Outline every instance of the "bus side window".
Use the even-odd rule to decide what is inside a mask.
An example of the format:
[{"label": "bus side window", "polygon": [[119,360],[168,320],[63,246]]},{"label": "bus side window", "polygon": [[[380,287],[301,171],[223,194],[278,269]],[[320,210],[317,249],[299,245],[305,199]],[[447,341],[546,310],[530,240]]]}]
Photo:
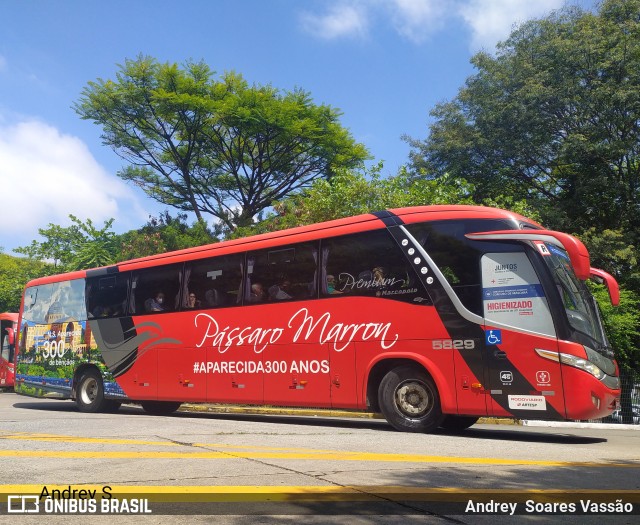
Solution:
[{"label": "bus side window", "polygon": [[[276,302],[292,300],[302,300],[316,297],[317,266],[318,254],[317,243],[310,242],[251,252],[247,255],[247,279],[245,291],[245,303],[249,304],[263,302]],[[256,300],[252,295],[259,286],[264,292],[264,299]]]},{"label": "bus side window", "polygon": [[133,272],[129,304],[129,314],[140,314],[161,313],[175,311],[179,305],[180,297],[180,287],[182,268],[182,264],[167,265]]},{"label": "bus side window", "polygon": [[126,315],[127,297],[130,276],[128,272],[126,273],[103,276],[87,277],[85,294],[87,313],[89,318],[115,317]]},{"label": "bus side window", "polygon": [[513,228],[513,226],[500,220],[455,219],[414,224],[408,226],[408,230],[414,235],[435,263],[459,299],[467,309],[478,315],[483,315],[482,281],[480,257],[487,251],[503,252],[507,250],[511,251],[515,248],[504,243],[489,243],[485,241],[473,241],[466,238],[465,234],[469,233]]},{"label": "bus side window", "polygon": [[[193,261],[186,264],[183,276],[182,298],[180,307],[185,310],[207,308],[215,308],[238,305],[241,299],[240,293],[242,281],[244,258],[244,254],[234,254]],[[193,297],[194,301],[189,301]]]},{"label": "bus side window", "polygon": [[420,304],[430,304],[430,299],[414,270],[387,231],[383,229],[322,240],[321,295],[326,297],[369,296],[385,298]]},{"label": "bus side window", "polygon": [[86,284],[84,279],[74,279],[39,285],[37,287],[28,289],[25,293],[25,301],[28,296],[30,304],[25,303],[22,319],[34,324],[51,324],[57,320],[64,318],[72,318],[76,320],[87,320],[85,292]]}]

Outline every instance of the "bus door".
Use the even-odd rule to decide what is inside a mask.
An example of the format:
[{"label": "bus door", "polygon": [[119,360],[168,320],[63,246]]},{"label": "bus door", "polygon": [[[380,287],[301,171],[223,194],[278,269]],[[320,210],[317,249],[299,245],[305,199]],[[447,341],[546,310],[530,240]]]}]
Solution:
[{"label": "bus door", "polygon": [[486,253],[481,258],[483,304],[485,324],[485,345],[486,381],[485,390],[488,394],[489,414],[496,416],[510,416],[527,419],[562,419],[565,413],[563,386],[560,363],[538,356],[537,349],[558,353],[558,343],[549,305],[542,285],[527,254],[523,251],[498,253]]},{"label": "bus door", "polygon": [[1,347],[0,362],[0,388],[13,386],[13,367],[14,331],[12,327],[12,322],[8,322],[2,321],[0,328]]}]

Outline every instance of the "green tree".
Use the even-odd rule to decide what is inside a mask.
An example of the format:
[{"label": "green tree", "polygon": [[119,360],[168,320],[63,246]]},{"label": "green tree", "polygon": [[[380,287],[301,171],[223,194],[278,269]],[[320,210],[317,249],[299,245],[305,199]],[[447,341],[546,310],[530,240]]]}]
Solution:
[{"label": "green tree", "polygon": [[87,219],[85,223],[73,215],[69,215],[73,225],[67,227],[51,224],[46,228],[38,229],[39,234],[44,238],[43,242],[34,240],[29,246],[17,248],[13,251],[26,255],[32,260],[41,261],[53,261],[53,265],[56,270],[63,272],[109,265],[114,263],[117,251],[116,234],[111,229],[114,219],[107,220],[101,229],[96,228],[91,219]]},{"label": "green tree", "polygon": [[640,0],[605,0],[595,15],[576,8],[565,8],[543,19],[529,21],[513,31],[509,39],[499,45],[495,57],[482,51],[472,58],[477,73],[468,79],[454,100],[439,105],[431,112],[435,120],[425,141],[409,139],[412,145],[411,166],[414,171],[422,169],[436,178],[445,174],[466,178],[475,185],[477,200],[502,194],[525,198],[542,213],[545,224],[561,229],[579,232],[592,226],[624,231],[635,245],[640,226],[640,13]]},{"label": "green tree", "polygon": [[315,179],[328,178],[341,168],[358,166],[368,155],[363,145],[356,142],[338,120],[340,113],[330,106],[314,104],[309,93],[299,90],[284,93],[271,86],[251,86],[238,74],[226,73],[216,80],[211,69],[202,62],[187,62],[182,69],[177,64],[161,63],[152,58],[139,56],[137,60],[126,60],[113,80],[98,80],[88,84],[74,108],[80,116],[102,126],[102,141],[129,163],[118,175],[136,184],[155,200],[180,210],[194,212],[200,221],[208,214],[220,221],[228,231],[251,224],[254,217],[274,202],[308,186]]},{"label": "green tree", "polygon": [[247,228],[239,228],[236,232],[236,236],[240,236],[304,225],[393,208],[432,204],[471,204],[470,195],[473,189],[464,179],[449,178],[437,181],[422,179],[415,180],[403,169],[394,177],[382,177],[382,163],[362,171],[342,170],[329,180],[316,180],[307,190],[276,203],[274,207],[275,212],[269,214],[262,222]]},{"label": "green tree", "polygon": [[58,271],[64,271],[71,263],[75,247],[84,239],[76,223],[68,227],[64,227],[50,223],[47,228],[38,228],[38,234],[45,239],[42,241],[33,240],[30,245],[14,249],[13,251],[26,256],[35,261],[50,261],[54,268]]},{"label": "green tree", "polygon": [[158,217],[150,217],[148,223],[141,228],[124,233],[119,238],[120,250],[116,258],[121,261],[160,253],[213,243],[217,241],[216,232],[209,230],[203,221],[195,221],[190,227],[187,221],[187,214],[178,213],[175,217],[166,211]]},{"label": "green tree", "polygon": [[638,248],[631,243],[628,234],[621,230],[611,230],[592,227],[581,233],[580,237],[587,247],[590,253],[592,266],[599,268],[606,268],[619,282],[623,282],[631,290],[640,290],[640,269],[638,265]]},{"label": "green tree", "polygon": [[621,405],[623,423],[632,423],[632,397],[633,387],[640,378],[640,354],[638,350],[640,346],[640,295],[629,290],[621,289],[620,305],[615,308],[611,305],[606,287],[602,285],[590,285],[592,290],[600,306],[608,338],[615,352],[620,369],[620,376],[622,384]]},{"label": "green tree", "polygon": [[52,265],[45,263],[0,253],[0,312],[8,311],[11,312],[17,312],[19,308],[22,294],[25,284],[32,279],[53,273],[54,269]]}]

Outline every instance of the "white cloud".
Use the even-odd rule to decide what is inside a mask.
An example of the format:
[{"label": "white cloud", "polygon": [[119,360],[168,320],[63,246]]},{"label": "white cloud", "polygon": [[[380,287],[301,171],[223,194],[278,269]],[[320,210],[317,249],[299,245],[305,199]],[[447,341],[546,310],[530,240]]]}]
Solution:
[{"label": "white cloud", "polygon": [[[390,24],[398,35],[415,44],[421,44],[447,24],[457,23],[460,27],[456,33],[461,29],[470,33],[470,49],[473,53],[483,48],[490,50],[500,41],[505,40],[516,26],[532,18],[543,17],[553,10],[562,8],[567,0],[336,0],[330,4],[325,14],[303,13],[300,18],[303,30],[313,35],[327,40],[345,37],[364,38],[373,30],[373,25]],[[576,4],[587,0],[571,0]]]},{"label": "white cloud", "polygon": [[473,52],[482,49],[492,49],[498,42],[506,39],[510,34],[513,28],[529,19],[547,15],[552,10],[559,9],[565,4],[565,0],[470,0],[462,3],[459,8],[459,14],[471,29],[472,35],[470,46]]},{"label": "white cloud", "polygon": [[437,29],[443,24],[446,13],[447,2],[440,0],[393,0],[392,5],[386,4],[391,10],[391,19],[394,27],[399,34],[411,41],[415,43],[421,43]]},{"label": "white cloud", "polygon": [[72,214],[83,220],[89,218],[99,227],[105,219],[113,217],[122,225],[132,219],[138,226],[146,217],[131,189],[113,175],[109,175],[95,160],[85,144],[78,138],[60,133],[56,128],[38,121],[23,121],[16,124],[8,124],[0,120],[0,186],[2,193],[0,232],[0,244],[9,254],[12,247],[30,244],[31,240],[38,238],[37,230],[50,224],[70,225],[68,215]]},{"label": "white cloud", "polygon": [[345,3],[341,2],[330,7],[327,13],[323,15],[317,15],[307,12],[301,13],[301,20],[303,29],[313,35],[327,40],[344,37],[358,38],[362,38],[366,36],[368,29],[369,21],[367,11],[361,3]]}]

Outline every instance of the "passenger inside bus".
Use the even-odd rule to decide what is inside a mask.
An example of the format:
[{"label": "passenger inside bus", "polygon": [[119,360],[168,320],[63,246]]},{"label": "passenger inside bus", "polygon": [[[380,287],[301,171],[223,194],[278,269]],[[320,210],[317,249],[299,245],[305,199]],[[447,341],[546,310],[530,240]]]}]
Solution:
[{"label": "passenger inside bus", "polygon": [[148,312],[157,312],[164,311],[164,293],[158,292],[154,297],[146,300],[144,304],[145,304],[145,310]]},{"label": "passenger inside bus", "polygon": [[191,309],[200,308],[200,302],[197,298],[195,293],[191,292],[190,292],[188,296],[188,298],[186,308]]},{"label": "passenger inside bus", "polygon": [[111,310],[109,306],[107,306],[97,305],[92,312],[93,317],[98,318],[105,317],[109,317],[111,314]]},{"label": "passenger inside bus", "polygon": [[293,298],[288,292],[290,285],[290,281],[284,277],[283,279],[279,280],[278,284],[275,284],[269,288],[269,299],[273,301],[287,300]]},{"label": "passenger inside bus", "polygon": [[331,275],[327,275],[327,292],[332,295],[335,294],[342,294],[343,292],[338,290],[335,288],[336,284],[335,276]]},{"label": "passenger inside bus", "polygon": [[266,294],[263,285],[257,282],[251,285],[251,293],[249,298],[249,302],[254,303],[264,302],[266,298]]}]

